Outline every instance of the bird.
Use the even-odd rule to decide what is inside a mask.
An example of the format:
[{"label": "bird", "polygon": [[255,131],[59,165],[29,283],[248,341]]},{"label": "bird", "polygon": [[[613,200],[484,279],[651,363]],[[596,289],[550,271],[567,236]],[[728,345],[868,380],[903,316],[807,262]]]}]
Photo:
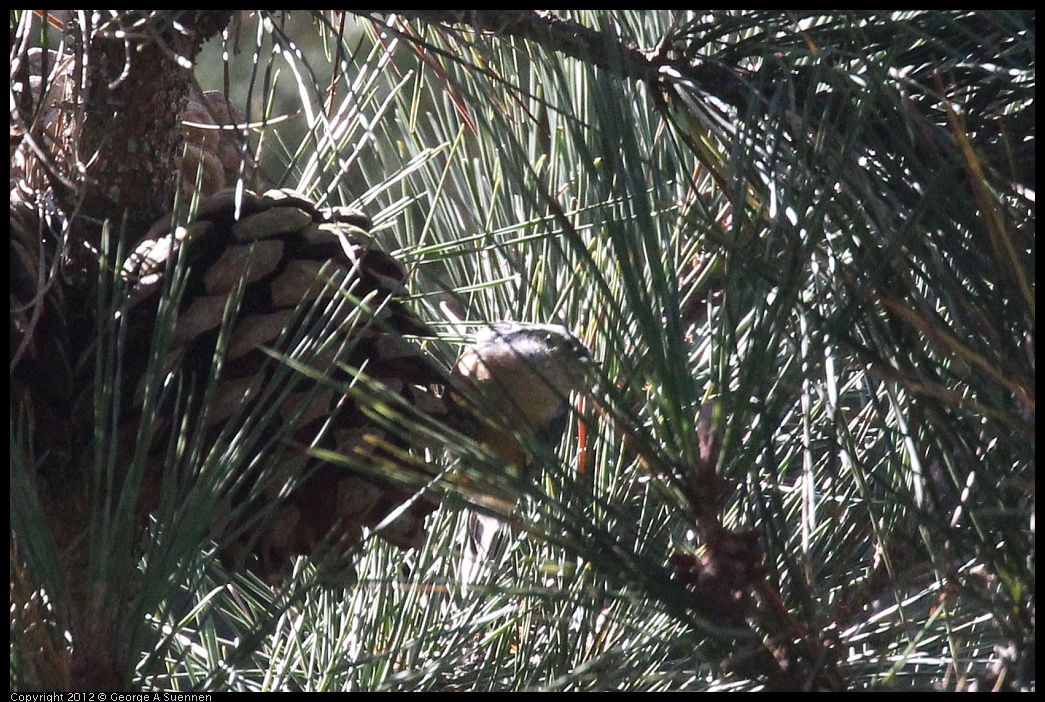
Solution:
[{"label": "bird", "polygon": [[[477,333],[473,344],[466,348],[452,371],[460,391],[451,395],[452,404],[459,408],[466,408],[478,419],[466,433],[497,458],[509,480],[496,482],[484,493],[481,489],[472,500],[479,506],[496,513],[509,512],[518,502],[517,481],[531,479],[538,468],[534,448],[551,449],[557,445],[565,429],[570,409],[569,396],[572,390],[582,394],[591,391],[592,352],[568,328],[555,324],[526,324],[509,321],[490,324]],[[501,527],[499,520],[487,514],[472,511],[468,520],[469,535],[462,557],[460,576],[466,588],[479,580],[485,564],[500,558],[498,538]]]}]

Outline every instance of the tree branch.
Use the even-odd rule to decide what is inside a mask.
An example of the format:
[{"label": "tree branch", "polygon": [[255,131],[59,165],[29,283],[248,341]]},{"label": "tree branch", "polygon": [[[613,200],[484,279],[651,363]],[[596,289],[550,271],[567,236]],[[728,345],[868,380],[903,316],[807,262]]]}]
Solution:
[{"label": "tree branch", "polygon": [[698,59],[671,59],[659,50],[649,51],[621,42],[619,38],[607,31],[586,26],[571,19],[559,17],[547,10],[385,10],[401,17],[436,24],[467,25],[479,32],[485,32],[498,36],[525,39],[543,47],[608,71],[621,77],[654,83],[682,79],[734,106],[741,106],[750,95],[742,89],[740,77],[730,68]]}]

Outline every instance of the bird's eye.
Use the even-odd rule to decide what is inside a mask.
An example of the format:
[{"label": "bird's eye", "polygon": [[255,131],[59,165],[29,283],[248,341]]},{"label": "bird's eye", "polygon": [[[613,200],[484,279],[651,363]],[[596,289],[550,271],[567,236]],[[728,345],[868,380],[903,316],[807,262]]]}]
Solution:
[{"label": "bird's eye", "polygon": [[554,334],[549,334],[547,338],[551,346],[558,351],[574,351],[574,345],[569,338]]}]

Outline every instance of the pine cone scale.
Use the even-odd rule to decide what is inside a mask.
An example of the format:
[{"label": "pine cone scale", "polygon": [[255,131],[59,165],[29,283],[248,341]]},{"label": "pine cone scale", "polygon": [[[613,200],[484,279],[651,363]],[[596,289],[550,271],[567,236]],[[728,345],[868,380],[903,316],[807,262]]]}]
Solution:
[{"label": "pine cone scale", "polygon": [[215,264],[208,268],[204,276],[204,281],[207,291],[211,294],[225,294],[231,292],[242,281],[249,283],[258,281],[270,274],[279,265],[284,253],[284,246],[282,241],[259,241],[249,245],[229,246]]}]

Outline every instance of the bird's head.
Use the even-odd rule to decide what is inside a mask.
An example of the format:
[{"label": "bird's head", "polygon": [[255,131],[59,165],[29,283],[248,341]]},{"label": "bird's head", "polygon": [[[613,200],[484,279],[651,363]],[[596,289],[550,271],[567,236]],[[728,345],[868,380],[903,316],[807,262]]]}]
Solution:
[{"label": "bird's head", "polygon": [[589,379],[592,362],[591,351],[564,326],[548,324],[522,324],[514,322],[499,322],[491,325],[478,333],[474,344],[465,351],[455,369],[455,375],[462,380],[475,403],[496,415],[495,419],[515,424],[522,423],[539,434],[543,434],[565,415],[570,391],[584,392],[590,388]]}]

